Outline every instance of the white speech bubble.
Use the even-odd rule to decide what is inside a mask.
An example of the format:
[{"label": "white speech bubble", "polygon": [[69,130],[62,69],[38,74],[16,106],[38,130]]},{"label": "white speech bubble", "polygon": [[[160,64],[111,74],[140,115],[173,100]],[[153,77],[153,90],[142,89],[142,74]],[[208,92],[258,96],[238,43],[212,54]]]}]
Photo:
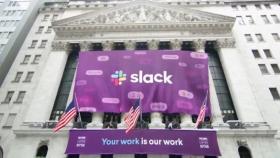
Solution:
[{"label": "white speech bubble", "polygon": [[86,73],[86,75],[90,75],[88,76],[95,75],[96,76],[103,75],[103,71],[101,70],[87,70]]},{"label": "white speech bubble", "polygon": [[119,98],[102,98],[102,102],[104,103],[115,104],[119,104],[120,102]]},{"label": "white speech bubble", "polygon": [[133,58],[129,55],[124,55],[123,58],[126,59],[130,59]]},{"label": "white speech bubble", "polygon": [[162,59],[167,60],[178,60],[179,58],[179,56],[177,55],[162,55]]},{"label": "white speech bubble", "polygon": [[194,67],[200,69],[206,68],[205,67],[205,65],[203,64],[195,64]]},{"label": "white speech bubble", "polygon": [[87,81],[85,80],[78,80],[77,82],[76,80],[76,85],[79,86],[87,85]]},{"label": "white speech bubble", "polygon": [[179,62],[178,65],[181,67],[187,67],[187,63],[183,62]]},{"label": "white speech bubble", "polygon": [[201,53],[191,52],[190,56],[193,58],[200,59],[207,59],[207,54],[205,53]]},{"label": "white speech bubble", "polygon": [[142,92],[138,91],[132,91],[128,92],[128,99],[139,99],[139,96],[141,100],[142,99],[144,98],[144,94]]},{"label": "white speech bubble", "polygon": [[165,111],[167,108],[167,104],[162,102],[153,102],[155,103],[151,103],[150,106],[151,110],[154,111]]},{"label": "white speech bubble", "polygon": [[98,56],[97,59],[97,61],[109,61],[110,57],[108,56]]},{"label": "white speech bubble", "polygon": [[189,99],[193,99],[194,96],[193,93],[186,90],[179,90],[178,93],[179,96],[184,97]]},{"label": "white speech bubble", "polygon": [[135,51],[134,54],[141,55],[147,54],[147,52],[145,51]]},{"label": "white speech bubble", "polygon": [[80,111],[94,112],[98,111],[95,109],[97,108],[91,107],[80,107],[79,110]]}]

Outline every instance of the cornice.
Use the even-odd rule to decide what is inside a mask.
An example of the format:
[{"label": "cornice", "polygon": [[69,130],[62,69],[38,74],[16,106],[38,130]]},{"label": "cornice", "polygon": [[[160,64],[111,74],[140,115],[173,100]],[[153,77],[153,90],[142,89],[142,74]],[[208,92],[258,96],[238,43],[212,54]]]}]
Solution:
[{"label": "cornice", "polygon": [[64,42],[55,40],[53,41],[51,47],[52,45],[52,51],[69,51],[70,47],[69,44],[71,43],[67,42]]},{"label": "cornice", "polygon": [[[187,7],[167,5],[165,4],[152,2],[145,0],[141,1],[136,1],[125,4],[121,4],[117,7],[109,8],[102,8],[96,11],[89,12],[84,14],[75,16],[57,21],[53,23],[54,26],[63,25],[68,25],[72,23],[78,23],[79,25],[84,24],[90,20],[92,20],[91,24],[101,24],[105,22],[99,20],[102,18],[110,18],[107,24],[112,24],[121,17],[120,14],[123,15],[128,14],[128,19],[131,18],[129,14],[134,14],[134,12],[139,11],[142,13],[135,15],[139,17],[132,20],[136,20],[134,21],[140,20],[139,22],[143,22],[139,19],[143,16],[143,14],[147,17],[153,15],[158,16],[169,16],[173,22],[178,22],[178,18],[180,18],[179,21],[183,22],[190,21],[187,19],[193,17],[203,19],[204,23],[206,21],[218,22],[221,21],[226,22],[230,22],[234,23],[235,18],[217,14],[207,12],[193,9]],[[153,21],[150,19],[149,23]],[[171,15],[165,15],[169,13]],[[127,17],[123,18],[127,20]],[[96,23],[96,21],[101,21],[99,22]],[[120,24],[119,20],[117,23]],[[166,17],[159,17],[164,18]],[[187,16],[185,17],[182,16]]]},{"label": "cornice", "polygon": [[[269,137],[274,138],[277,134],[277,130],[267,129],[215,129],[213,130],[217,130],[217,136],[222,138],[223,137]],[[31,137],[40,136],[57,136],[64,137],[68,136],[68,132],[72,128],[68,126],[55,133],[51,130],[53,129],[30,128],[28,129],[15,129],[14,132],[17,136],[33,136]]]},{"label": "cornice", "polygon": [[[122,1],[108,0],[105,2],[83,0],[85,1],[79,0],[80,1],[85,2],[83,3],[72,4],[68,2],[47,2],[49,3],[56,4],[56,5],[46,6],[40,9],[40,12],[63,11],[64,10],[88,10],[93,9],[108,8],[112,8],[119,5],[132,3],[134,1]],[[166,5],[180,7],[187,7],[192,6],[190,7],[201,6],[218,6],[235,4],[254,3],[279,3],[279,1],[277,0],[228,0],[216,1],[210,0],[206,1],[196,0],[189,1],[189,0],[182,1],[182,0],[178,1],[174,1],[174,0],[167,1],[163,0],[164,1],[154,1],[153,3],[161,4]],[[58,7],[57,5],[58,3],[59,5]]]},{"label": "cornice", "polygon": [[89,35],[94,33],[95,32],[119,32],[126,31],[124,32],[146,31],[187,31],[193,35],[198,34],[210,34],[215,36],[216,35],[227,34],[231,33],[231,29],[233,25],[232,23],[162,23],[154,24],[150,23],[152,24],[123,24],[101,25],[87,25],[65,26],[54,26],[53,28],[58,36],[89,36]]},{"label": "cornice", "polygon": [[220,48],[234,48],[235,46],[235,40],[232,38],[220,38],[222,39],[217,39],[217,47]]},{"label": "cornice", "polygon": [[255,136],[264,137],[270,137],[274,138],[276,136],[277,132],[277,130],[267,129],[231,129],[227,130],[217,130],[217,135],[223,137],[230,137],[234,136],[239,137],[257,137]]}]

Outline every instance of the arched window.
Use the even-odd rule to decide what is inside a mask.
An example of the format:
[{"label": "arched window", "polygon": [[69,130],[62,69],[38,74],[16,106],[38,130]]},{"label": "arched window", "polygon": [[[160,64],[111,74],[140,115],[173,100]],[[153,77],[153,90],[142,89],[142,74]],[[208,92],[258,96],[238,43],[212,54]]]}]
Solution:
[{"label": "arched window", "polygon": [[45,158],[47,154],[48,150],[48,149],[47,145],[43,145],[39,147],[36,154],[36,158]]},{"label": "arched window", "polygon": [[3,158],[4,156],[3,150],[1,146],[0,147],[0,158]]},{"label": "arched window", "polygon": [[241,146],[238,148],[238,150],[240,158],[252,158],[251,153],[247,147]]}]

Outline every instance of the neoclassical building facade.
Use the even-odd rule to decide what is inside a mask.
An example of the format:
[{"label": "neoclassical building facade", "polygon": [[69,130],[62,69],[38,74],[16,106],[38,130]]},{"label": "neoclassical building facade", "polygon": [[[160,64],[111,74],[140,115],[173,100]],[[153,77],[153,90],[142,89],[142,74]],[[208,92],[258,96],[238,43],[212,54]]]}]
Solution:
[{"label": "neoclassical building facade", "polygon": [[[9,158],[24,157],[41,157],[54,158],[77,157],[120,157],[152,157],[156,158],[179,157],[189,158],[212,157],[205,155],[198,156],[186,155],[152,155],[146,154],[124,155],[68,155],[64,154],[68,138],[68,131],[72,128],[100,129],[107,128],[124,128],[123,113],[81,113],[83,124],[78,124],[74,121],[58,133],[53,133],[52,130],[65,108],[72,98],[78,54],[85,51],[132,50],[180,50],[193,51],[209,54],[209,80],[212,117],[206,118],[202,128],[212,128],[217,130],[218,142],[222,157],[227,158],[246,157],[262,158],[267,157],[276,158],[280,153],[280,125],[278,121],[280,117],[279,75],[280,71],[278,64],[280,60],[279,52],[280,47],[279,16],[280,4],[276,1],[253,1],[247,0],[211,1],[158,1],[154,0],[114,1],[101,1],[71,0],[70,1],[48,2],[41,9],[0,90],[0,150],[0,156]],[[155,112],[142,114],[144,122],[137,123],[137,128],[163,129],[168,128],[168,123],[177,120],[172,128],[185,129],[193,129],[197,116],[180,113],[169,114]]]}]

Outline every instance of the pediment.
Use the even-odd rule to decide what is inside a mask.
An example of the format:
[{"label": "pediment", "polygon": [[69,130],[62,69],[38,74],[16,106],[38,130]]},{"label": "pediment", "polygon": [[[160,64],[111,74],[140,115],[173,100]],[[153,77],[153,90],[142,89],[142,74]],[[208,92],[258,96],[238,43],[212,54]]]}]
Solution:
[{"label": "pediment", "polygon": [[135,1],[127,4],[123,4],[123,6],[118,6],[114,8],[105,8],[98,11],[94,11],[80,15],[60,20],[53,23],[53,26],[63,26],[100,25],[112,25],[116,24],[120,25],[135,24],[151,24],[174,23],[234,23],[235,19],[231,17],[200,11],[184,7],[173,6],[147,1]]}]

